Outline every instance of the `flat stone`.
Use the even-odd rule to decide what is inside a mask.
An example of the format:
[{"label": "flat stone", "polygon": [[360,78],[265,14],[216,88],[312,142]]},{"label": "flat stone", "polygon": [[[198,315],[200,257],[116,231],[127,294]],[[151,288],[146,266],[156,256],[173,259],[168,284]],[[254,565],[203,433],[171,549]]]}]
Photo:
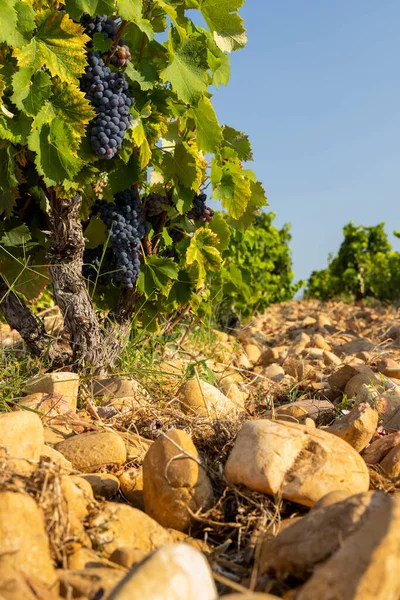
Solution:
[{"label": "flat stone", "polygon": [[324,425],[331,422],[334,418],[336,413],[334,405],[330,402],[326,400],[306,399],[279,406],[275,412],[279,420],[283,420],[284,417],[290,417],[291,422],[305,423],[306,418],[310,418],[319,425]]},{"label": "flat stone", "polygon": [[26,474],[34,470],[36,466],[28,461],[39,461],[44,443],[44,435],[42,422],[36,414],[30,411],[18,411],[16,412],[0,414],[0,447],[0,456],[8,456],[8,468],[19,473]]},{"label": "flat stone", "polygon": [[62,396],[58,394],[48,394],[40,392],[39,392],[25,396],[18,401],[17,407],[32,409],[39,412],[44,416],[49,417],[53,417],[59,415],[67,415],[73,418],[77,418],[76,414],[71,406],[70,402]]},{"label": "flat stone", "polygon": [[25,382],[24,389],[30,394],[40,392],[47,394],[61,396],[64,400],[68,402],[73,410],[76,411],[79,386],[79,375],[71,372],[55,372],[37,376]]},{"label": "flat stone", "polygon": [[283,498],[308,506],[312,505],[330,491],[340,489],[354,493],[366,491],[369,486],[369,474],[365,463],[358,453],[346,442],[322,430],[312,429],[302,425],[265,420],[254,420],[244,424],[238,435],[225,467],[225,477],[230,484],[243,484],[251,490],[273,495],[281,494]]},{"label": "flat stone", "polygon": [[235,414],[244,408],[235,404],[221,392],[216,388],[210,384],[204,381],[195,379],[191,379],[185,381],[178,390],[177,395],[182,411],[188,414],[198,414],[204,416],[208,416],[213,419],[220,418]]},{"label": "flat stone", "polygon": [[355,406],[348,414],[337,420],[325,430],[326,431],[341,438],[351,445],[356,450],[360,452],[366,448],[376,431],[378,423],[378,412],[367,403],[362,403]]},{"label": "flat stone", "polygon": [[92,392],[95,397],[104,399],[115,398],[134,397],[140,402],[141,399],[149,400],[149,394],[141,384],[134,379],[125,377],[112,377],[110,378],[100,378],[92,381]]},{"label": "flat stone", "polygon": [[94,432],[84,433],[67,439],[57,444],[56,449],[66,458],[70,461],[75,469],[79,471],[89,473],[98,471],[103,465],[122,465],[126,460],[126,448],[123,439],[118,435],[112,432],[105,431],[103,432]]},{"label": "flat stone", "polygon": [[281,381],[284,377],[285,376],[285,372],[283,368],[279,365],[273,363],[266,367],[262,372],[263,376],[267,378],[277,382]]},{"label": "flat stone", "polygon": [[111,474],[107,473],[92,473],[88,474],[82,474],[80,477],[88,482],[92,488],[93,492],[95,498],[100,498],[108,500],[115,496],[118,492],[120,487],[119,479],[115,476]]},{"label": "flat stone", "polygon": [[73,470],[71,462],[66,459],[62,454],[50,446],[44,445],[41,452],[41,458],[46,459],[57,465],[62,468],[65,472],[69,473]]}]

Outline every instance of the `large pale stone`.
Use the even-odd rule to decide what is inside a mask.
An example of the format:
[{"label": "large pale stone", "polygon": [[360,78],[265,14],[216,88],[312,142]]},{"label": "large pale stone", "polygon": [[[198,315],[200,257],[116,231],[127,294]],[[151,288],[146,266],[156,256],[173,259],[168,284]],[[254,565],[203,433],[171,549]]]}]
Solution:
[{"label": "large pale stone", "polygon": [[225,467],[225,474],[229,483],[246,485],[249,489],[269,494],[282,494],[283,498],[294,501],[307,506],[311,506],[328,492],[341,489],[354,493],[366,491],[369,485],[369,473],[364,461],[348,443],[322,430],[312,429],[302,425],[265,420],[256,420],[244,424],[236,440]]},{"label": "large pale stone", "polygon": [[158,523],[152,518],[141,511],[125,504],[121,504],[113,502],[107,502],[102,506],[101,511],[90,520],[91,537],[96,546],[101,548],[104,556],[109,557],[117,548],[124,547],[138,548],[150,552],[162,545],[170,541],[170,537],[167,531]]},{"label": "large pale stone", "polygon": [[9,491],[0,491],[0,548],[1,564],[19,571],[27,577],[31,577],[49,586],[55,585],[57,579],[56,574],[50,555],[49,541],[46,533],[43,515],[41,511],[34,500],[26,494]]},{"label": "large pale stone", "polygon": [[353,448],[359,452],[366,448],[376,431],[378,423],[378,412],[367,403],[362,403],[357,405],[346,415],[339,419],[325,430],[339,437],[349,443]]},{"label": "large pale stone", "polygon": [[187,531],[193,520],[188,510],[195,512],[201,509],[209,509],[213,502],[213,492],[211,484],[205,470],[201,465],[197,451],[190,437],[185,432],[178,430],[170,430],[166,436],[159,437],[153,444],[146,455],[143,464],[143,482],[144,500],[146,512],[164,526],[183,531]]},{"label": "large pale stone", "polygon": [[79,386],[79,374],[68,372],[55,372],[37,376],[27,381],[24,386],[25,391],[30,394],[40,392],[47,394],[60,396],[70,404],[71,408],[75,411],[77,406],[77,401]]},{"label": "large pale stone", "polygon": [[336,553],[317,570],[301,589],[296,600],[335,600],[339,598],[343,600],[397,600],[400,596],[400,498],[382,495],[372,511],[368,512],[361,521],[361,525],[353,535],[341,541]]},{"label": "large pale stone", "polygon": [[95,397],[100,397],[104,399],[116,398],[133,397],[139,401],[142,399],[149,399],[149,394],[139,382],[134,379],[125,377],[112,377],[110,378],[105,378],[97,379],[92,382],[92,392]]},{"label": "large pale stone", "polygon": [[32,409],[47,417],[53,417],[59,415],[67,415],[73,418],[77,418],[76,414],[71,406],[70,402],[62,396],[58,394],[47,394],[42,392],[38,392],[25,396],[18,401],[18,407]]},{"label": "large pale stone", "polygon": [[7,413],[0,415],[0,456],[8,456],[10,460],[8,462],[9,468],[20,473],[29,473],[36,467],[26,461],[39,461],[44,444],[44,434],[42,422],[36,414],[30,411],[19,411],[17,412]]},{"label": "large pale stone", "polygon": [[103,432],[94,432],[84,433],[67,439],[57,444],[56,449],[66,458],[70,461],[75,469],[79,471],[88,473],[97,471],[103,466],[108,464],[121,465],[126,461],[126,448],[123,439],[118,435],[112,432],[105,431]]},{"label": "large pale stone", "polygon": [[216,600],[218,596],[211,571],[207,561],[202,554],[187,544],[177,544],[164,546],[156,552],[143,563],[129,573],[111,593],[108,600],[160,600],[161,598],[171,600]]},{"label": "large pale stone", "polygon": [[384,391],[384,387],[380,384],[376,377],[374,373],[362,372],[352,377],[346,385],[344,392],[349,399],[355,398],[361,389],[364,384],[368,385],[372,385],[377,391],[382,392]]},{"label": "large pale stone", "polygon": [[41,457],[57,465],[63,469],[63,471],[68,473],[72,471],[72,466],[71,462],[66,459],[62,454],[50,446],[44,445],[41,452]]},{"label": "large pale stone", "polygon": [[184,382],[179,389],[177,394],[181,408],[185,413],[192,414],[199,414],[204,416],[208,416],[213,419],[233,415],[237,412],[243,410],[241,406],[236,404],[216,388],[207,382],[195,379],[191,379]]},{"label": "large pale stone", "polygon": [[335,415],[335,408],[333,404],[327,400],[307,399],[279,406],[275,412],[278,419],[285,420],[287,416],[293,422],[305,423],[306,418],[310,418],[318,424],[326,424],[331,422]]}]

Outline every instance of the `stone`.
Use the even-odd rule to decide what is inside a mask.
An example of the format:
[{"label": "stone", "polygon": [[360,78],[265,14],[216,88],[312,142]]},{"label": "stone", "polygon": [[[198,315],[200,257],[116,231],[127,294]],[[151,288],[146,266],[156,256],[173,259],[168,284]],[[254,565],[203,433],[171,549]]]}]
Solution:
[{"label": "stone", "polygon": [[124,472],[119,476],[119,480],[121,492],[125,499],[133,506],[141,510],[145,510],[144,504],[143,483],[143,471],[141,466],[136,468],[131,468]]},{"label": "stone", "polygon": [[185,543],[168,545],[155,552],[145,561],[135,569],[131,570],[109,596],[107,600],[160,600],[161,597],[170,600],[216,600],[218,596],[211,570],[206,559],[201,553]]},{"label": "stone", "polygon": [[[251,370],[253,366],[253,364],[249,359],[246,353],[244,352],[242,353],[241,353],[237,361],[237,365],[240,369],[247,370]],[[222,355],[217,355],[218,360],[223,360],[227,363],[229,363],[231,357],[224,354]]]},{"label": "stone", "polygon": [[210,546],[202,540],[192,537],[186,533],[174,529],[168,528],[167,530],[170,536],[171,543],[177,543],[184,542],[208,555],[212,551],[212,547]]},{"label": "stone", "polygon": [[305,423],[306,419],[310,418],[319,425],[325,425],[331,422],[334,418],[336,413],[334,405],[327,400],[305,399],[279,406],[274,412],[279,420],[286,420],[285,417],[289,417],[292,422],[295,420],[299,423]]},{"label": "stone", "polygon": [[341,489],[354,494],[368,490],[369,484],[369,475],[365,462],[355,450],[346,442],[322,430],[308,428],[302,425],[265,420],[254,420],[244,424],[238,435],[225,467],[225,475],[229,484],[243,484],[251,490],[273,495],[281,494],[283,498],[307,506],[311,506],[330,491]]},{"label": "stone", "polygon": [[44,445],[41,452],[40,458],[43,459],[48,460],[58,466],[64,471],[68,473],[73,470],[71,462],[66,459],[62,454],[50,446]]},{"label": "stone", "polygon": [[334,351],[348,355],[354,355],[358,353],[363,351],[368,352],[373,351],[377,351],[376,344],[372,343],[371,341],[364,338],[358,338],[336,347]]},{"label": "stone", "polygon": [[298,381],[300,381],[308,378],[312,375],[313,371],[313,367],[309,363],[304,360],[292,357],[285,360],[283,366],[285,373],[293,377]]},{"label": "stone", "polygon": [[237,383],[232,383],[224,389],[225,395],[237,406],[244,410],[245,406],[245,402],[247,398],[246,394],[242,392]]},{"label": "stone", "polygon": [[384,375],[388,377],[393,377],[399,379],[400,377],[400,364],[391,358],[386,358],[379,361],[377,365],[377,370]]},{"label": "stone", "polygon": [[147,451],[153,442],[139,435],[132,432],[123,431],[119,431],[118,434],[124,441],[125,443],[127,455],[127,461],[136,460],[142,461]]},{"label": "stone", "polygon": [[97,549],[101,548],[102,554],[108,558],[117,548],[126,547],[141,549],[149,553],[164,544],[170,542],[170,537],[167,531],[151,517],[143,512],[130,506],[113,502],[105,502],[97,514],[90,518],[89,522],[89,526],[91,530],[91,538]]},{"label": "stone", "polygon": [[331,388],[340,390],[344,391],[347,383],[356,375],[360,372],[356,367],[349,365],[344,365],[333,373],[328,377],[328,382]]},{"label": "stone", "polygon": [[54,447],[58,443],[75,435],[74,430],[70,427],[66,425],[56,424],[52,423],[44,426],[44,440],[45,444]]},{"label": "stone", "polygon": [[262,375],[267,378],[277,382],[279,382],[284,378],[285,374],[285,372],[283,368],[277,364],[272,363],[263,370]]},{"label": "stone", "polygon": [[318,328],[323,329],[323,328],[332,326],[332,323],[330,319],[326,315],[320,314],[317,317],[317,324]]},{"label": "stone", "polygon": [[373,385],[377,391],[383,392],[384,388],[379,383],[374,373],[363,372],[356,375],[349,380],[345,387],[344,393],[345,393],[348,399],[352,399],[356,397],[359,392],[364,384],[369,385]]},{"label": "stone", "polygon": [[149,553],[142,549],[127,547],[122,547],[116,549],[110,556],[109,560],[123,567],[128,569],[132,568],[136,564],[141,562]]},{"label": "stone", "polygon": [[117,568],[101,567],[78,570],[68,570],[64,569],[59,571],[60,590],[63,597],[66,598],[71,597],[71,592],[73,598],[95,600],[95,598],[105,598],[125,576],[125,571]]},{"label": "stone", "polygon": [[78,475],[70,475],[69,477],[72,482],[81,489],[83,493],[85,498],[88,502],[88,505],[91,500],[94,500],[93,488],[92,487],[88,481],[82,477]]},{"label": "stone", "polygon": [[205,469],[201,464],[197,451],[189,435],[180,430],[175,429],[160,437],[155,441],[145,456],[143,463],[143,488],[146,513],[158,521],[161,525],[181,531],[187,531],[194,521],[188,509],[194,513],[200,509],[205,510],[209,509],[214,501],[212,486]]},{"label": "stone", "polygon": [[397,479],[400,475],[400,446],[396,445],[395,447],[391,449],[385,457],[381,460],[380,464],[386,476],[392,479]]},{"label": "stone", "polygon": [[30,411],[17,411],[19,412],[6,413],[0,415],[0,457],[8,456],[8,468],[22,474],[26,474],[34,471],[35,465],[27,461],[39,461],[44,443],[44,434],[42,422],[36,414]]},{"label": "stone", "polygon": [[24,387],[25,391],[30,394],[41,392],[46,394],[60,396],[69,403],[73,411],[76,411],[79,386],[79,375],[71,372],[55,372],[37,376],[25,382]]},{"label": "stone", "polygon": [[384,425],[385,429],[392,430],[400,430],[400,405],[399,405],[390,413],[385,418],[383,422],[383,427]]},{"label": "stone", "polygon": [[83,544],[90,545],[90,541],[84,529],[84,521],[88,515],[88,509],[90,500],[81,488],[73,482],[69,476],[62,476],[61,481],[61,492],[63,499],[61,506],[65,522],[68,523],[70,536],[74,537],[73,550]]},{"label": "stone", "polygon": [[83,433],[67,439],[57,444],[56,449],[66,458],[70,461],[75,469],[79,471],[89,473],[98,471],[103,465],[122,465],[126,460],[126,448],[123,439],[118,435],[112,432],[106,431],[101,432],[93,432]]},{"label": "stone", "polygon": [[343,600],[395,600],[400,597],[400,538],[399,534],[400,520],[400,498],[381,495],[380,500],[373,511],[369,512],[361,520],[361,525],[353,535],[342,541],[335,554],[319,567],[301,589],[295,599],[299,600],[335,600],[339,598]]},{"label": "stone", "polygon": [[82,474],[80,477],[88,482],[92,488],[94,497],[108,500],[115,496],[118,492],[120,487],[120,483],[118,478],[112,474],[106,473],[93,473],[89,474]]},{"label": "stone", "polygon": [[219,342],[229,342],[229,335],[225,332],[214,329],[213,330],[212,332]]},{"label": "stone", "polygon": [[221,418],[228,416],[232,416],[243,409],[235,404],[219,390],[207,382],[195,379],[185,380],[178,390],[177,395],[182,411],[188,414],[198,414],[204,416],[208,416],[212,419]]},{"label": "stone", "polygon": [[400,443],[400,431],[379,438],[373,441],[363,453],[363,458],[367,464],[372,465],[379,463],[393,448],[397,447]]},{"label": "stone", "polygon": [[325,430],[330,433],[339,437],[347,442],[359,453],[366,448],[376,431],[378,424],[378,412],[371,407],[368,403],[362,403],[355,406],[348,414],[337,420]]},{"label": "stone", "polygon": [[50,554],[49,542],[46,531],[43,513],[32,498],[25,493],[2,490],[0,494],[0,547],[1,565],[19,571],[27,577],[31,577],[50,587],[56,584],[57,578]]},{"label": "stone", "polygon": [[323,350],[330,352],[331,350],[331,346],[325,339],[322,335],[317,333],[313,337],[312,342],[314,346],[322,349]]},{"label": "stone", "polygon": [[221,600],[279,600],[280,597],[268,593],[258,592],[253,593],[249,592],[250,593],[237,593],[220,596]]},{"label": "stone", "polygon": [[301,327],[307,327],[315,325],[317,322],[317,321],[314,317],[308,316],[304,318],[301,323]]},{"label": "stone", "polygon": [[149,400],[149,394],[141,384],[134,379],[126,377],[113,377],[109,378],[100,378],[92,381],[92,393],[97,398],[102,398],[102,400],[129,397],[134,397],[139,401],[142,399]]},{"label": "stone", "polygon": [[325,350],[324,349],[323,356],[323,360],[325,365],[328,366],[340,366],[342,363],[341,359],[332,352]]},{"label": "stone", "polygon": [[105,567],[110,566],[110,561],[104,558],[99,556],[93,549],[86,547],[81,546],[72,553],[68,555],[67,560],[68,570],[82,570],[86,569],[93,568]]},{"label": "stone", "polygon": [[282,353],[279,348],[269,348],[264,350],[260,356],[258,363],[263,366],[267,366],[271,364],[276,363],[280,364],[282,361]]},{"label": "stone", "polygon": [[318,510],[316,509],[327,507],[342,501],[351,496],[351,494],[344,490],[335,490],[330,492],[324,496],[317,502],[314,505],[310,510]]},{"label": "stone", "polygon": [[[19,570],[0,563],[0,600],[37,600],[38,596],[34,593],[21,572]],[[55,596],[51,596],[53,600],[56,600]]]},{"label": "stone", "polygon": [[[339,502],[317,509],[313,508],[308,514],[271,540],[267,535],[261,544],[260,557],[260,572],[287,576],[290,575],[302,579],[310,575],[317,566],[324,563],[332,555],[367,522],[375,517],[383,507],[390,510],[391,500],[383,492],[372,491],[353,495]],[[317,594],[314,598],[321,598]]]},{"label": "stone", "polygon": [[48,417],[52,417],[60,415],[67,415],[74,419],[78,417],[71,406],[70,402],[62,396],[58,394],[47,394],[40,392],[28,395],[18,400],[17,407],[32,409],[41,413],[41,415]]},{"label": "stone", "polygon": [[389,396],[385,396],[384,394],[380,394],[371,386],[364,384],[360,389],[356,397],[356,405],[366,402],[373,408],[376,410],[379,416],[385,418],[392,414],[394,407],[391,401]]},{"label": "stone", "polygon": [[250,363],[254,364],[257,363],[261,355],[261,351],[257,345],[253,344],[246,344],[244,348],[246,354],[250,362]]}]

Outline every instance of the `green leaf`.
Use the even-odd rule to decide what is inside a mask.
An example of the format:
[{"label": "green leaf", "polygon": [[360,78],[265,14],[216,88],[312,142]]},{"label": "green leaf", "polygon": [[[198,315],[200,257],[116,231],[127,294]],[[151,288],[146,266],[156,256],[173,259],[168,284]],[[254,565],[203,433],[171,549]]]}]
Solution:
[{"label": "green leaf", "polygon": [[12,246],[12,247],[25,245],[31,239],[31,235],[28,226],[25,224],[23,224],[9,231],[4,232],[4,233],[0,240],[0,244],[3,246]]},{"label": "green leaf", "polygon": [[65,4],[67,12],[76,20],[79,21],[83,13],[88,13],[93,16],[94,15],[99,15],[106,14],[110,17],[114,11],[114,4],[113,0],[66,0]]},{"label": "green leaf", "polygon": [[222,261],[221,256],[216,247],[218,244],[218,239],[217,235],[208,229],[200,228],[194,234],[186,253],[186,260],[188,265],[196,264],[198,271],[198,279],[197,283],[198,287],[202,286],[205,280],[206,274],[208,270],[213,271],[217,271],[220,269]]},{"label": "green leaf", "polygon": [[50,282],[48,271],[46,264],[46,251],[42,249],[35,251],[34,255],[26,256],[22,250],[16,250],[11,253],[4,248],[0,247],[0,274],[12,290],[24,295],[28,301],[35,302]]},{"label": "green leaf", "polygon": [[117,0],[118,12],[121,18],[127,21],[133,21],[142,32],[145,33],[149,40],[153,40],[154,36],[154,31],[149,20],[143,18],[142,13],[142,8],[143,4],[142,0]]},{"label": "green leaf", "polygon": [[234,219],[239,219],[244,213],[251,195],[250,180],[244,176],[241,169],[235,165],[228,165],[223,170],[223,174],[220,181],[213,190],[212,198],[221,200],[223,208],[227,209],[229,215]]},{"label": "green leaf", "polygon": [[156,69],[150,64],[144,62],[138,65],[138,70],[134,68],[131,62],[129,62],[125,69],[125,73],[128,79],[134,83],[138,83],[140,87],[143,91],[147,91],[153,89],[155,84],[158,80],[158,74]]},{"label": "green leaf", "polygon": [[268,204],[265,191],[261,183],[258,181],[255,182],[251,181],[250,186],[251,195],[245,211],[241,216],[240,221],[237,225],[237,229],[244,230],[252,224],[259,213],[261,208],[268,206]]},{"label": "green leaf", "polygon": [[165,82],[170,82],[179,99],[188,104],[195,105],[206,90],[208,81],[207,71],[208,67],[207,60],[207,52],[203,41],[199,39],[186,38],[181,42],[177,42],[170,36],[168,47],[170,54],[170,60],[168,66],[161,73],[161,79]]},{"label": "green leaf", "polygon": [[84,237],[86,238],[86,242],[85,247],[89,249],[93,249],[99,246],[104,244],[107,238],[106,229],[104,222],[97,216],[93,216],[90,220],[89,224],[86,228],[84,232]]},{"label": "green leaf", "polygon": [[38,28],[36,34],[31,40],[29,44],[19,49],[14,49],[14,54],[17,58],[20,67],[27,66],[37,69],[46,66],[53,77],[57,76],[63,81],[75,84],[77,79],[84,71],[86,64],[86,55],[85,44],[89,41],[89,37],[84,34],[81,26],[73,22],[65,13],[49,10],[38,13]]},{"label": "green leaf", "polygon": [[0,0],[0,42],[4,42],[9,45],[17,48],[22,46],[29,41],[35,25],[34,18],[34,11],[26,2],[11,0]]},{"label": "green leaf", "polygon": [[49,74],[41,70],[36,71],[29,67],[22,67],[12,76],[12,84],[14,92],[11,99],[19,109],[23,111],[28,115],[36,115],[41,109],[44,103],[51,96],[51,80]]},{"label": "green leaf", "polygon": [[33,130],[28,139],[28,147],[36,153],[35,163],[39,174],[44,176],[47,185],[54,185],[57,183],[61,183],[65,180],[73,180],[80,169],[82,165],[82,161],[74,155],[72,150],[74,145],[74,138],[71,126],[59,117],[57,115],[49,124],[45,123],[39,128]]},{"label": "green leaf", "polygon": [[94,51],[96,52],[100,52],[100,54],[104,54],[108,52],[112,46],[112,40],[110,39],[106,39],[102,33],[96,32],[93,37],[92,42],[92,46]]},{"label": "green leaf", "polygon": [[85,126],[96,117],[96,113],[82,91],[75,85],[64,83],[57,79],[54,84],[54,94],[51,99],[51,103],[54,110],[54,113],[71,125],[78,138],[85,135]]},{"label": "green leaf", "polygon": [[231,230],[226,220],[221,213],[215,212],[213,219],[209,224],[209,228],[218,236],[218,245],[217,247],[220,252],[222,252],[229,246],[230,234]]},{"label": "green leaf", "polygon": [[246,31],[243,25],[243,19],[238,15],[237,11],[243,4],[245,0],[199,0],[199,6],[204,19],[214,35],[214,39],[218,47],[223,51],[230,52],[244,47],[247,42]]},{"label": "green leaf", "polygon": [[245,162],[246,161],[253,160],[253,157],[251,147],[249,140],[248,135],[235,129],[228,126],[223,126],[223,135],[226,146],[235,150],[240,160]]},{"label": "green leaf", "polygon": [[221,51],[217,48],[215,49],[219,52],[217,56],[213,51],[209,50],[207,55],[210,68],[212,72],[212,84],[217,88],[221,85],[227,85],[229,81],[230,77],[230,60],[229,55]]},{"label": "green leaf", "polygon": [[8,147],[0,147],[0,179],[1,183],[0,190],[0,214],[6,217],[10,217],[12,213],[15,204],[15,200],[19,197],[18,186],[17,166],[15,160],[13,152],[13,148],[10,144]]},{"label": "green leaf", "polygon": [[197,107],[192,110],[193,115],[196,122],[196,138],[199,149],[206,153],[215,153],[220,145],[221,144],[222,136],[221,128],[218,122],[214,109],[210,100],[206,97],[202,97],[199,102]]},{"label": "green leaf", "polygon": [[154,255],[146,258],[145,262],[141,268],[141,275],[138,282],[138,288],[141,293],[144,293],[147,298],[153,295],[155,289],[161,290],[165,294],[167,293],[172,281],[177,279],[178,273],[178,267],[175,263],[172,258],[161,257]]}]

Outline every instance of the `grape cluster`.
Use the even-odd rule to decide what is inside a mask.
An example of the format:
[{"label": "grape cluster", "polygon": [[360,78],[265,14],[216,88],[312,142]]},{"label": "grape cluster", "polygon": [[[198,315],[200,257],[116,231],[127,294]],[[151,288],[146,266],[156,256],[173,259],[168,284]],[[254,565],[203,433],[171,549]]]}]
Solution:
[{"label": "grape cluster", "polygon": [[90,132],[92,147],[98,156],[105,159],[111,159],[121,146],[125,131],[129,128],[132,118],[129,108],[134,102],[129,92],[126,80],[123,74],[114,73],[105,65],[98,53],[88,53],[88,65],[84,75],[81,80],[81,88],[97,113],[96,121]]},{"label": "grape cluster", "polygon": [[112,56],[110,61],[112,65],[118,68],[126,66],[131,59],[131,55],[128,46],[124,45],[122,46],[117,46],[113,55]]},{"label": "grape cluster", "polygon": [[197,221],[207,222],[211,222],[215,211],[205,205],[207,198],[206,194],[202,193],[194,197],[192,209],[187,213],[187,217],[192,220]]},{"label": "grape cluster", "polygon": [[118,30],[117,26],[113,20],[106,15],[99,15],[95,17],[91,17],[89,14],[85,13],[81,19],[81,25],[85,28],[85,32],[88,36],[93,37],[95,33],[102,33],[105,38],[108,39],[114,40]]},{"label": "grape cluster", "polygon": [[84,278],[103,285],[106,285],[113,280],[113,268],[110,253],[106,252],[102,260],[103,251],[103,247],[99,246],[98,248],[92,249],[85,249],[83,259],[83,264],[82,273]]},{"label": "grape cluster", "polygon": [[139,197],[133,189],[128,189],[115,196],[115,204],[104,201],[97,202],[95,209],[99,214],[106,226],[106,230],[111,242],[116,264],[115,280],[128,289],[133,289],[140,273],[140,258],[141,246],[140,242],[147,233],[147,227],[143,220]]},{"label": "grape cluster", "polygon": [[156,193],[150,193],[146,198],[145,203],[145,207],[146,217],[152,217],[160,214],[166,210],[170,204],[169,198],[160,194]]}]

